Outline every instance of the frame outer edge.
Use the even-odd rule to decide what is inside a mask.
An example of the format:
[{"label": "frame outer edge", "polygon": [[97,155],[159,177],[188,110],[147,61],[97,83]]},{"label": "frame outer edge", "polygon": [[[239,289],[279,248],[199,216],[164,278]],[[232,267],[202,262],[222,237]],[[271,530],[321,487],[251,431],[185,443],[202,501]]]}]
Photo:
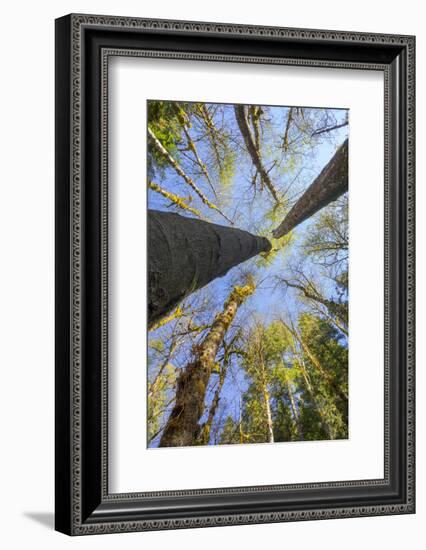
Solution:
[{"label": "frame outer edge", "polygon": [[[71,274],[72,278],[71,315],[71,357],[72,361],[71,386],[72,397],[71,440],[72,463],[71,468],[71,493],[72,505],[71,534],[81,535],[144,530],[171,529],[208,526],[291,521],[408,513],[414,512],[414,305],[414,109],[414,57],[415,39],[411,36],[301,29],[290,29],[229,24],[177,21],[72,14],[68,16],[71,26],[71,153],[72,157],[71,176],[71,215]],[[81,494],[80,477],[81,447],[80,443],[81,317],[81,216],[82,212],[81,195],[81,91],[81,42],[83,26],[118,28],[125,30],[143,29],[242,36],[269,38],[287,38],[297,40],[322,41],[341,43],[364,43],[399,46],[408,50],[407,70],[408,74],[407,83],[408,133],[407,140],[408,167],[407,180],[407,199],[413,213],[407,219],[407,231],[410,236],[407,243],[407,250],[413,255],[407,265],[407,281],[413,281],[407,287],[408,322],[406,327],[409,353],[407,353],[407,383],[411,397],[407,396],[409,408],[406,421],[412,423],[412,429],[408,429],[408,447],[413,450],[408,454],[407,471],[408,479],[406,504],[386,506],[349,507],[334,509],[304,511],[243,514],[172,520],[119,522],[115,523],[83,524],[81,516]]]}]

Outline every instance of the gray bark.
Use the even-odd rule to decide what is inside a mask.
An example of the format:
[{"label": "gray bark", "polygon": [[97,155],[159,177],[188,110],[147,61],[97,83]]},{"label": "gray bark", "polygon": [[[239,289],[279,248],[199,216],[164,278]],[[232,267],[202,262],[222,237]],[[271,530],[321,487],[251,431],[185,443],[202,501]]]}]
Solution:
[{"label": "gray bark", "polygon": [[148,210],[148,321],[150,326],[168,313],[184,298],[216,278],[224,276],[231,268],[262,252],[268,252],[272,247],[265,237],[258,237],[239,229],[222,226],[191,218],[184,217],[174,213]]},{"label": "gray bark", "polygon": [[348,140],[346,139],[329,162],[293,207],[282,222],[272,233],[274,238],[281,238],[287,234],[298,225],[335,200],[348,190]]}]

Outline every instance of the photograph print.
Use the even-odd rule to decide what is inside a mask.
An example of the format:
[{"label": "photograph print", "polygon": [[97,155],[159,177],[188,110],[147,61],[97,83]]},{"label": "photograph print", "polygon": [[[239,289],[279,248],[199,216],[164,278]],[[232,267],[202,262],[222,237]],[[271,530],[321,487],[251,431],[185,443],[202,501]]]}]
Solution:
[{"label": "photograph print", "polygon": [[265,444],[348,439],[348,367],[349,253],[348,200],[349,110],[340,108],[202,103],[152,99],[147,102],[147,169],[148,295],[147,444],[149,448],[242,444]]}]

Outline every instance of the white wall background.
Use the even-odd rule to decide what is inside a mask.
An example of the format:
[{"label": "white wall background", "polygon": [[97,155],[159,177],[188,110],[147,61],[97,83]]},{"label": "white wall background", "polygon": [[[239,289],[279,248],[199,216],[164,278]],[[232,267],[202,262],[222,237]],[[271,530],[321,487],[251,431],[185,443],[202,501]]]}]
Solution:
[{"label": "white wall background", "polygon": [[[0,428],[0,542],[7,550],[30,547],[56,550],[72,545],[79,548],[136,548],[153,545],[158,548],[207,548],[230,547],[234,544],[250,549],[263,545],[322,550],[365,547],[392,550],[414,543],[414,548],[420,547],[426,515],[425,451],[426,377],[422,368],[425,358],[425,289],[426,269],[423,236],[426,230],[423,211],[426,206],[424,182],[425,176],[425,106],[422,100],[426,95],[426,34],[421,1],[404,4],[394,0],[345,2],[335,0],[286,2],[242,0],[216,0],[209,2],[186,0],[143,3],[135,1],[88,0],[84,3],[57,0],[49,2],[14,2],[3,5],[1,40],[0,136],[1,144],[0,247],[2,259],[0,274],[0,331],[1,337]],[[54,131],[54,18],[70,12],[80,12],[318,28],[413,34],[417,34],[418,160],[417,180],[418,236],[418,390],[418,515],[192,530],[90,537],[71,539],[53,531],[53,448],[54,238],[53,161]]]}]

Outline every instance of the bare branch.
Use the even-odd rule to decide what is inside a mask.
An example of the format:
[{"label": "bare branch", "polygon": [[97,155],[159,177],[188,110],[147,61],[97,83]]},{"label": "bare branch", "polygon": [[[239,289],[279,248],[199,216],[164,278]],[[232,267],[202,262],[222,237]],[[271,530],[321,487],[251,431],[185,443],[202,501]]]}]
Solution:
[{"label": "bare branch", "polygon": [[340,128],[347,126],[349,123],[348,119],[346,121],[340,124],[315,130],[311,135],[311,137],[314,137],[320,135],[324,133],[327,133]]},{"label": "bare branch", "polygon": [[262,180],[270,192],[276,203],[280,204],[280,201],[276,190],[271,180],[269,175],[264,166],[260,155],[260,151],[256,148],[255,142],[250,129],[247,119],[245,108],[243,105],[235,105],[234,108],[236,119],[245,143],[247,149],[252,159],[254,165],[259,173]]},{"label": "bare branch", "polygon": [[173,204],[179,208],[186,211],[190,212],[199,218],[203,219],[202,215],[197,209],[193,208],[186,203],[184,199],[175,194],[168,191],[162,188],[157,184],[149,180],[149,187],[154,191],[160,194],[169,200]]},{"label": "bare branch", "polygon": [[165,159],[175,171],[196,193],[200,198],[204,204],[205,204],[211,209],[216,210],[220,214],[232,225],[232,221],[215,205],[209,201],[209,200],[205,195],[198,187],[194,182],[184,171],[179,164],[165,148],[158,139],[155,135],[151,128],[148,127],[148,134],[154,145],[158,151]]}]

